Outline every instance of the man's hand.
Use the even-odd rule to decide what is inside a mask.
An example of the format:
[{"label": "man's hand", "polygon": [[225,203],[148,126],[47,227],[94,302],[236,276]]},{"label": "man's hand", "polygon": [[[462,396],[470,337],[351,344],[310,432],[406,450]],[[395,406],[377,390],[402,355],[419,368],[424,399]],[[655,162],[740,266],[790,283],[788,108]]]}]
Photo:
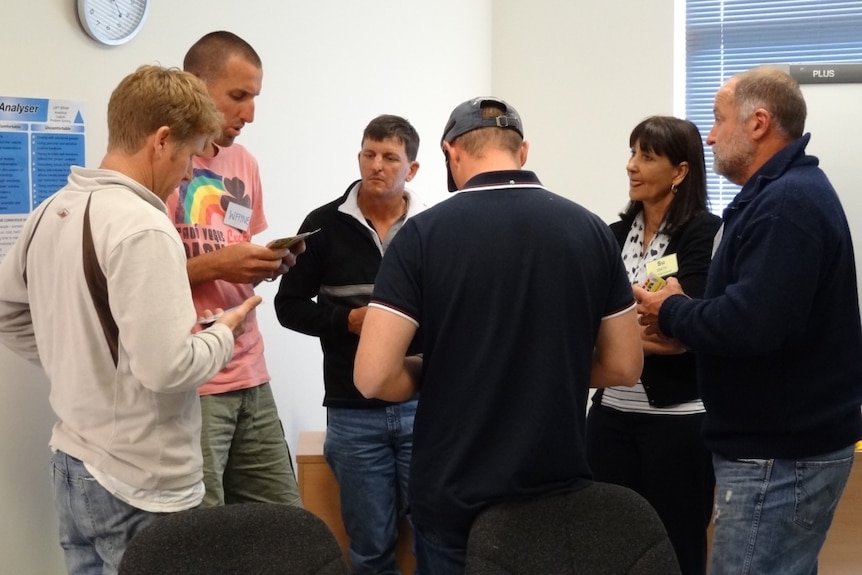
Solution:
[{"label": "man's hand", "polygon": [[229,245],[217,250],[199,255],[188,260],[187,268],[191,286],[219,279],[233,283],[248,283],[255,284],[266,279],[272,280],[280,276],[296,263],[296,256],[305,251],[305,243],[301,242],[289,249],[276,250],[248,242],[243,242]]},{"label": "man's hand", "polygon": [[657,334],[661,333],[658,326],[658,318],[660,309],[665,300],[670,296],[678,294],[685,295],[677,279],[671,276],[664,287],[656,292],[651,292],[638,285],[633,286],[634,297],[638,301],[637,312],[639,315],[639,323],[645,327],[644,333],[647,335]]},{"label": "man's hand", "polygon": [[644,327],[641,333],[641,341],[645,356],[652,355],[672,355],[685,353],[688,349],[678,340],[667,337],[660,333],[647,334]]},{"label": "man's hand", "polygon": [[278,277],[288,272],[289,268],[295,266],[298,256],[305,251],[306,247],[305,241],[302,240],[294,245],[287,250],[271,250],[278,252],[286,252],[282,258],[279,267],[274,275],[267,280],[272,281]]},{"label": "man's hand", "polygon": [[235,339],[244,333],[245,329],[245,319],[248,313],[260,304],[263,299],[259,296],[255,295],[247,299],[240,305],[225,312],[221,316],[216,322],[227,325],[233,332]]},{"label": "man's hand", "polygon": [[355,308],[350,311],[348,317],[348,328],[349,332],[360,335],[368,307],[364,305],[363,307]]}]

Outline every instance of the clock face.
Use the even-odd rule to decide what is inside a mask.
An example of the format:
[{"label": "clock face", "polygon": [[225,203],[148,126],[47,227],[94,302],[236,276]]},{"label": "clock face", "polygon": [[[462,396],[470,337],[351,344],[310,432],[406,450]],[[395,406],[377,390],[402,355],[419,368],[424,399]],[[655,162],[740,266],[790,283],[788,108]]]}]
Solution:
[{"label": "clock face", "polygon": [[84,30],[94,39],[104,44],[111,45],[118,45],[129,41],[138,33],[143,25],[149,9],[149,0],[78,0],[78,16]]}]

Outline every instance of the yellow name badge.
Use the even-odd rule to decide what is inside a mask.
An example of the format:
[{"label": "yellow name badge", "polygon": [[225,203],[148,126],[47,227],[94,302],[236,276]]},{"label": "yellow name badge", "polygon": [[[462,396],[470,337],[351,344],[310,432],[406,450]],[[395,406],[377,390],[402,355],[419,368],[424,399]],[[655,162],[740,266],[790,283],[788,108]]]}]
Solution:
[{"label": "yellow name badge", "polygon": [[653,274],[658,277],[667,277],[678,272],[678,263],[676,254],[671,254],[661,258],[647,263],[646,268],[647,275]]}]

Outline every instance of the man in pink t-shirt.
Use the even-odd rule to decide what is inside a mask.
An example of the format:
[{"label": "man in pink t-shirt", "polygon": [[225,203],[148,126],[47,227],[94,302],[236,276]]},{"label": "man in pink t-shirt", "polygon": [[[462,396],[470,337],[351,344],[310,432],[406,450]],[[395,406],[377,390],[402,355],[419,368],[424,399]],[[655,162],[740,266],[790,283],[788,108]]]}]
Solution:
[{"label": "man in pink t-shirt", "polygon": [[[189,49],[184,61],[184,69],[203,79],[224,118],[222,134],[213,148],[213,157],[196,159],[191,180],[183,185],[167,200],[168,211],[183,241],[188,259],[187,266],[196,310],[230,309],[254,293],[254,285],[263,280],[272,280],[285,273],[305,247],[303,242],[289,250],[275,250],[251,243],[252,237],[267,228],[257,161],[243,146],[233,143],[245,124],[254,120],[254,101],[262,85],[262,63],[251,45],[230,32],[219,31],[206,34]],[[264,345],[254,312],[248,315],[245,333],[236,340],[232,358],[226,367],[200,389],[203,423],[201,435],[206,491],[204,506],[257,501],[301,505],[290,455],[269,382],[270,377],[263,356]]]}]

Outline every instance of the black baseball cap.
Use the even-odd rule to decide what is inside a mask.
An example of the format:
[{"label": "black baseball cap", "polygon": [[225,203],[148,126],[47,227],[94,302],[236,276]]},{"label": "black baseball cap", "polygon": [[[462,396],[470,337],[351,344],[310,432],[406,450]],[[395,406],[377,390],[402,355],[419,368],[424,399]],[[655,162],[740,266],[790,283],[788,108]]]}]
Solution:
[{"label": "black baseball cap", "polygon": [[[494,97],[479,97],[464,102],[456,107],[452,112],[446,125],[441,141],[451,142],[458,137],[473,130],[485,127],[497,127],[514,129],[523,137],[523,126],[519,115],[514,108],[502,100]],[[480,110],[490,105],[506,110],[503,115],[484,119]]]},{"label": "black baseball cap", "polygon": [[[488,127],[496,127],[515,130],[523,138],[523,126],[520,116],[514,108],[501,99],[493,97],[477,97],[462,103],[453,110],[445,126],[441,142],[451,142],[464,134],[477,129]],[[502,115],[486,118],[482,116],[482,109],[489,106],[493,106],[505,110]],[[447,164],[448,188],[450,192],[456,191],[457,188]]]}]

